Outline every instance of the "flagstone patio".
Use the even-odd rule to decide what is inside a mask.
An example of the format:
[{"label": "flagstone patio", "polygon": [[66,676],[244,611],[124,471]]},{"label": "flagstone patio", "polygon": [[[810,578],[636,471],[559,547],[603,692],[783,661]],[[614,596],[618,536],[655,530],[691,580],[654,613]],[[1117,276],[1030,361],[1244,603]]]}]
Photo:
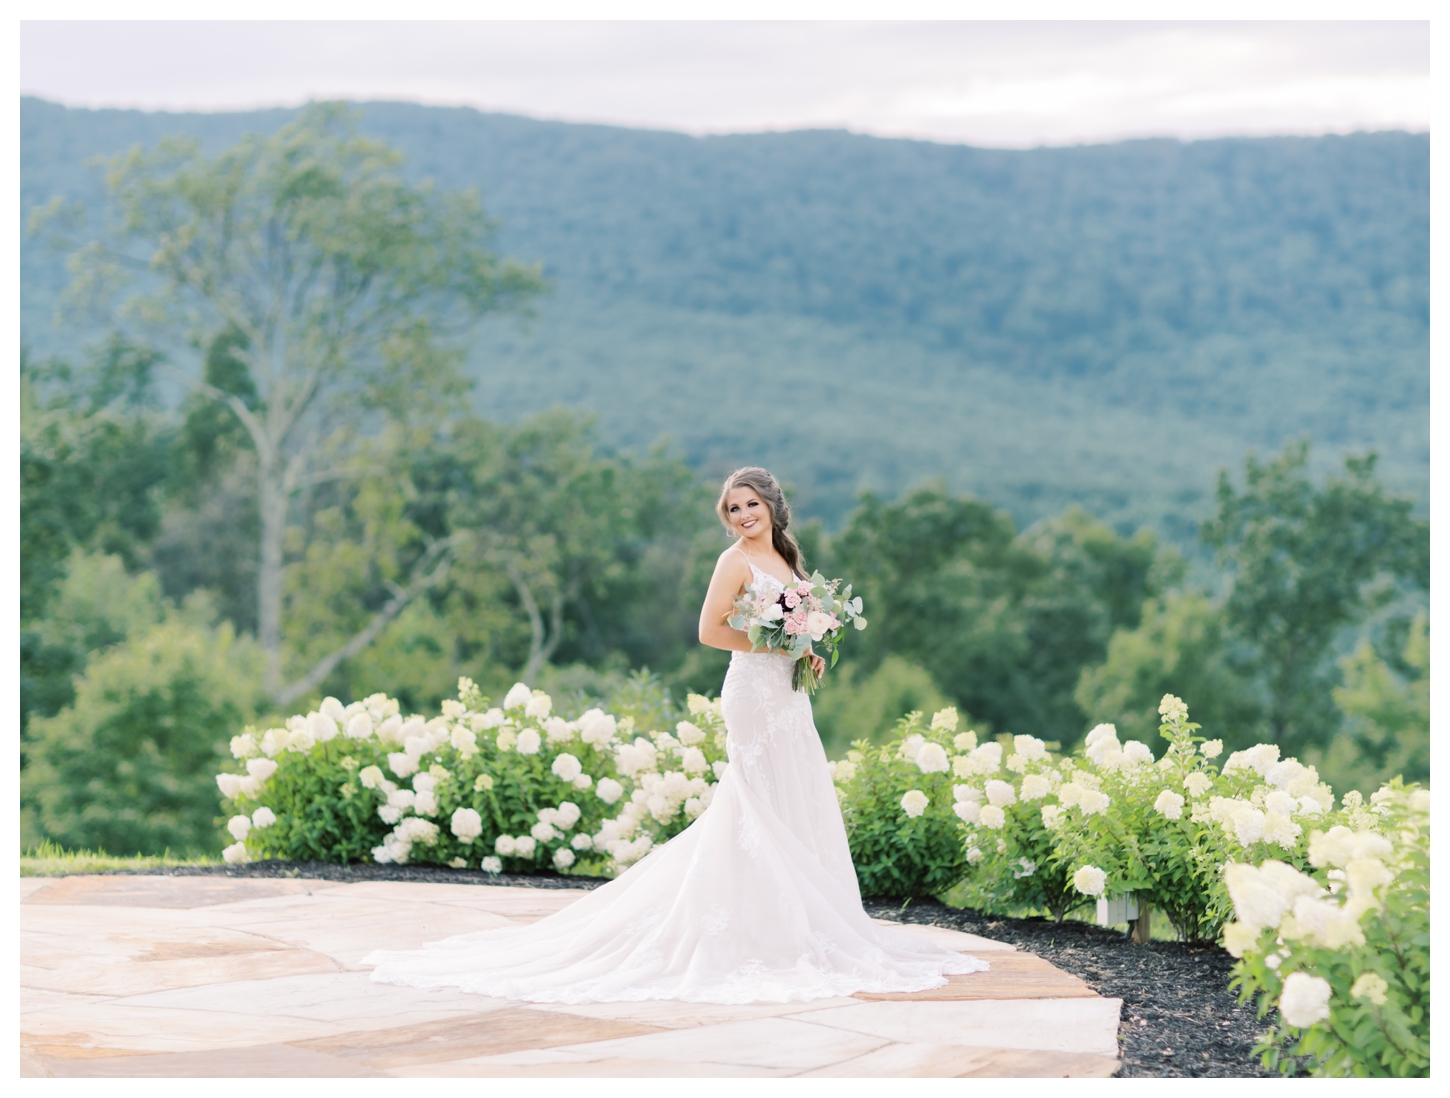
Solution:
[{"label": "flagstone patio", "polygon": [[1119,1000],[1098,996],[1079,979],[1007,944],[935,927],[906,928],[990,961],[992,971],[952,977],[946,987],[911,995],[865,995],[800,1003],[732,1006],[662,1002],[570,1006],[522,1004],[444,989],[420,990],[373,983],[359,959],[381,944],[404,949],[469,930],[534,921],[576,900],[583,892],[475,885],[215,877],[79,876],[21,879],[21,1072],[23,1076],[116,1077],[600,1076],[1103,1077],[1117,1071]]}]

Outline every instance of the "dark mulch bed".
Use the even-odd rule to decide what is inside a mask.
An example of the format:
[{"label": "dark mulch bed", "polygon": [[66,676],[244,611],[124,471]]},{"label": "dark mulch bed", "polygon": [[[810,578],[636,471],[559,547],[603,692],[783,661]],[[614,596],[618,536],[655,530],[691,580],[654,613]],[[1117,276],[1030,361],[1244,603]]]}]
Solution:
[{"label": "dark mulch bed", "polygon": [[1119,1035],[1122,1077],[1262,1077],[1270,1075],[1251,1053],[1266,1027],[1251,1006],[1240,1006],[1228,985],[1233,958],[1217,946],[1188,946],[1172,942],[1133,943],[1124,933],[1083,923],[998,917],[928,901],[902,906],[868,901],[867,910],[874,917],[941,926],[1008,942],[1040,956],[1086,981],[1098,994],[1123,999]]},{"label": "dark mulch bed", "polygon": [[[1122,1077],[1262,1077],[1268,1075],[1251,1053],[1265,1027],[1251,1007],[1241,1006],[1227,987],[1233,959],[1218,947],[1191,947],[1166,941],[1136,946],[1123,933],[1083,923],[999,917],[928,901],[901,905],[868,901],[865,908],[872,916],[945,927],[1005,941],[1036,954],[1080,978],[1100,994],[1123,1000],[1119,1033]],[[338,882],[403,881],[550,888],[595,888],[606,879],[551,875],[495,875],[436,866],[264,861],[242,865],[173,867],[106,871],[117,874],[324,879]]]}]

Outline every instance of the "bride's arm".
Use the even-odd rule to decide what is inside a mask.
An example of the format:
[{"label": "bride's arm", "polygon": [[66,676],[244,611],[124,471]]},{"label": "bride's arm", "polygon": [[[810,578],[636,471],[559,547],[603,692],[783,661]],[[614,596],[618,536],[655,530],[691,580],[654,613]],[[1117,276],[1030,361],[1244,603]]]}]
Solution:
[{"label": "bride's arm", "polygon": [[699,639],[702,644],[730,651],[752,651],[752,646],[745,632],[731,628],[727,620],[733,612],[734,600],[751,578],[750,567],[741,554],[728,549],[717,562],[701,611],[699,622]]}]

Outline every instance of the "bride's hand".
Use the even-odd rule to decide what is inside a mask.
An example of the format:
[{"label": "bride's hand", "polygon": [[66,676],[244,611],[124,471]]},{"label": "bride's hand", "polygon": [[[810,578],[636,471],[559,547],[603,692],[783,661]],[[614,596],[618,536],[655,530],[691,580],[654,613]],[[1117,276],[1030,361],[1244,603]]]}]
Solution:
[{"label": "bride's hand", "polygon": [[808,655],[812,668],[818,679],[824,675],[826,668],[826,662],[823,657],[812,652]]}]

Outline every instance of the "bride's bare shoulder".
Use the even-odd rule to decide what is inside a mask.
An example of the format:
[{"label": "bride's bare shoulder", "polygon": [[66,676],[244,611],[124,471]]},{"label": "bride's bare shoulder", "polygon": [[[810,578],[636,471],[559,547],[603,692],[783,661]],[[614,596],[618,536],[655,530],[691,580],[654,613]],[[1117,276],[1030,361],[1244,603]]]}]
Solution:
[{"label": "bride's bare shoulder", "polygon": [[734,574],[747,575],[751,573],[750,565],[743,553],[736,546],[732,545],[723,550],[717,559],[716,572],[728,575]]}]

